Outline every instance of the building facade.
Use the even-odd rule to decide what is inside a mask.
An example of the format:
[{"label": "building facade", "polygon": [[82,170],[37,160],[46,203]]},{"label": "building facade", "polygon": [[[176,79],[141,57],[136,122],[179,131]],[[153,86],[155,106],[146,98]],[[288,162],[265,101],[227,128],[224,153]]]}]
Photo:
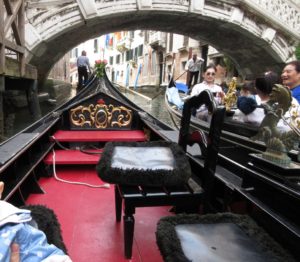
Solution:
[{"label": "building facade", "polygon": [[70,51],[70,81],[73,85],[77,85],[78,79],[76,61],[82,50],[86,51],[90,61],[91,66],[93,69],[96,60],[107,60],[106,72],[111,81],[123,86],[136,88],[143,86],[166,86],[173,74],[175,80],[186,83],[187,79],[187,75],[185,71],[185,64],[192,55],[195,52],[205,60],[205,64],[214,63],[218,66],[218,70],[216,82],[220,84],[228,79],[228,73],[222,62],[223,55],[216,50],[206,44],[186,36],[170,33],[156,31],[142,30],[127,31],[111,33],[85,42]]}]

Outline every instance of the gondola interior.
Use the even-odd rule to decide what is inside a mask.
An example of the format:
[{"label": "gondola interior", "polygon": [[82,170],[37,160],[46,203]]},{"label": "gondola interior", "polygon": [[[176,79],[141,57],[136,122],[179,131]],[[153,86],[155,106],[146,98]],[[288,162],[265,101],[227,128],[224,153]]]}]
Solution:
[{"label": "gondola interior", "polygon": [[[221,138],[221,118],[212,125],[211,132],[201,134],[208,139],[208,145],[198,134],[190,135],[190,113],[182,123],[180,131],[175,130],[157,120],[121,96],[106,77],[100,80],[96,78],[73,99],[14,137],[1,146],[1,180],[5,182],[4,200],[17,206],[42,204],[54,210],[61,225],[63,238],[69,254],[73,261],[169,261],[156,242],[157,223],[164,217],[171,216],[176,217],[181,212],[198,214],[215,213],[248,214],[290,254],[281,258],[277,261],[300,259],[297,247],[300,240],[299,210],[300,196],[299,190],[277,179],[270,178],[249,165],[248,151],[238,151],[239,146],[228,142],[228,148]],[[129,185],[102,181],[96,168],[100,162],[109,143],[148,143],[157,142],[177,143],[186,150],[185,156],[192,171],[192,180],[175,186]],[[203,143],[207,146],[206,158],[196,144]],[[240,162],[230,156],[235,154],[241,158]],[[201,201],[195,207],[193,201],[198,201],[198,194]],[[123,216],[117,210],[123,205]],[[203,189],[208,193],[202,197]],[[219,141],[221,153],[218,154]]]}]

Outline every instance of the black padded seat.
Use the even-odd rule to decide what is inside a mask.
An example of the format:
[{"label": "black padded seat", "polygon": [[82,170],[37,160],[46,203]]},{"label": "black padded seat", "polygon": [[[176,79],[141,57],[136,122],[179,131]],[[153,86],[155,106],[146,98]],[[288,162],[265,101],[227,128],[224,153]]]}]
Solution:
[{"label": "black padded seat", "polygon": [[103,181],[114,184],[130,185],[157,186],[177,186],[186,183],[191,176],[191,168],[186,155],[182,148],[177,143],[162,141],[155,141],[151,142],[110,142],[105,145],[101,158],[97,167],[98,175]]},{"label": "black padded seat", "polygon": [[177,261],[178,262],[188,261],[199,262],[213,262],[236,261],[248,262],[283,261],[295,261],[292,256],[288,253],[248,216],[229,213],[221,213],[217,214],[200,215],[196,214],[182,214],[162,218],[158,223],[156,234],[157,243],[165,262]]},{"label": "black padded seat", "polygon": [[[201,203],[210,200],[210,196],[204,191],[212,186],[210,177],[214,176],[215,169],[218,155],[218,148],[225,111],[224,107],[216,107],[212,93],[208,91],[204,91],[198,96],[192,97],[185,103],[183,111],[182,125],[179,134],[179,143],[163,141],[135,142],[110,142],[105,145],[101,159],[97,166],[98,175],[103,181],[115,184],[115,201],[116,221],[120,223],[121,219],[122,209],[124,214],[123,218],[124,228],[124,252],[127,259],[131,259],[135,220],[135,214],[136,208],[143,207],[166,206],[173,206],[176,212],[186,212],[193,213],[198,212]],[[209,133],[207,136],[202,132],[202,139],[199,131],[199,138],[195,142],[193,137],[189,132],[189,128],[191,113],[194,108],[198,108],[201,104],[207,104],[212,112],[212,119],[210,125]],[[204,166],[199,168],[192,173],[190,160],[186,154],[187,145],[191,145],[196,143],[200,146],[204,161]]]}]

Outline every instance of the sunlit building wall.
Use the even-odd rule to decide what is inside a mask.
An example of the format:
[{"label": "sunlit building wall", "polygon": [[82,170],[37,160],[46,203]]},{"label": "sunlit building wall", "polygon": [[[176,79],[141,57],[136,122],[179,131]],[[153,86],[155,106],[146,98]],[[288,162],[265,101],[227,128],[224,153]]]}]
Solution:
[{"label": "sunlit building wall", "polygon": [[[207,46],[207,44],[186,36],[170,33],[159,32],[157,31],[138,30],[134,31],[128,31],[116,32],[101,36],[97,38],[89,40],[83,43],[70,51],[70,80],[73,85],[76,85],[78,80],[76,61],[82,50],[87,51],[87,55],[90,59],[91,67],[93,67],[95,60],[101,60],[105,59],[107,62],[106,73],[110,80],[120,85],[128,87],[154,86],[167,85],[172,75],[180,82],[186,83],[187,79],[187,75],[185,71],[185,64],[191,57],[193,53],[197,53],[198,57],[202,57],[204,47],[208,50],[206,59],[207,63],[218,62],[222,56],[217,50]],[[217,81],[221,83],[226,78],[226,70],[219,66]]]}]

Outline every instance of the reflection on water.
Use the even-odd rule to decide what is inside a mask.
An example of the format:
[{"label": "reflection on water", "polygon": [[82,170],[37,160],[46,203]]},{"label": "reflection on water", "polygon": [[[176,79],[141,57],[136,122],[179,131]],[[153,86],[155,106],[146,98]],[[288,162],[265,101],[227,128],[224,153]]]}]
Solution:
[{"label": "reflection on water", "polygon": [[165,106],[164,97],[165,92],[165,88],[159,87],[161,88],[149,87],[144,87],[142,88],[137,88],[134,93],[129,90],[124,89],[126,90],[122,93],[137,105],[149,113],[168,125],[173,127],[174,126],[171,119],[169,114]]},{"label": "reflection on water", "polygon": [[[165,88],[145,87],[141,88],[137,88],[134,93],[128,90],[123,94],[127,97],[137,105],[149,113],[170,126],[173,126],[172,120],[170,118],[169,114],[165,108],[164,99]],[[23,107],[21,108],[14,108],[14,112],[6,116],[6,125],[4,137],[2,140],[3,141],[7,139],[17,133],[21,131],[30,125],[35,121],[30,113],[28,107]],[[57,107],[71,98],[76,95],[76,89],[72,88],[73,89],[67,89],[63,92],[59,92],[59,94],[56,98],[56,103],[46,101],[40,104],[41,108],[42,116],[43,116],[55,109]]]},{"label": "reflection on water", "polygon": [[[0,142],[2,142],[16,134],[32,124],[36,121],[30,111],[28,106],[20,107],[15,106],[10,108],[10,112],[5,114],[4,136],[2,137]],[[49,99],[49,101],[45,101],[40,103],[40,107],[42,116],[43,116],[52,111],[59,106],[73,97],[76,93],[76,89],[70,88],[70,85],[66,85],[66,87],[62,87],[58,90],[58,94],[56,95],[55,99]]]}]

